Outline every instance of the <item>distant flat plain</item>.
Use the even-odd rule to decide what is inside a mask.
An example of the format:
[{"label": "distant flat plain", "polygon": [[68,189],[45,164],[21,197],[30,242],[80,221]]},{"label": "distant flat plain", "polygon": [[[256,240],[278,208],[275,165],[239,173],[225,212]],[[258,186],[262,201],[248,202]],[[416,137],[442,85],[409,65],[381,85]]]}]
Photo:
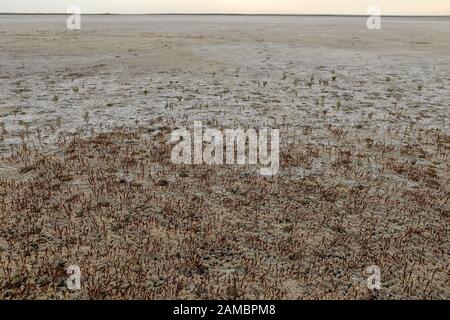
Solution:
[{"label": "distant flat plain", "polygon": [[[390,78],[395,89],[401,91],[404,105],[419,104],[411,112],[423,112],[429,115],[424,121],[448,129],[448,118],[445,111],[449,101],[448,93],[450,41],[450,18],[416,18],[382,17],[382,30],[367,30],[365,17],[315,16],[260,16],[118,15],[82,16],[82,30],[70,31],[65,28],[67,16],[49,15],[0,15],[0,74],[3,80],[0,86],[1,121],[13,130],[18,120],[30,121],[32,126],[38,126],[55,116],[64,116],[72,126],[82,119],[78,116],[85,111],[96,113],[98,121],[115,122],[132,122],[148,114],[167,114],[163,107],[167,101],[181,95],[180,90],[202,89],[202,93],[189,95],[189,103],[180,103],[171,113],[198,116],[199,112],[191,110],[192,104],[208,102],[216,113],[215,117],[230,118],[240,105],[238,116],[244,120],[255,115],[262,118],[290,116],[292,121],[305,118],[316,100],[321,98],[319,90],[301,90],[292,96],[280,89],[296,79],[303,85],[312,76],[328,78],[333,70],[339,73],[339,88],[328,93],[333,105],[338,99],[346,101],[352,108],[376,111],[379,116],[387,112],[388,103],[383,96],[387,86],[386,78]],[[243,101],[242,96],[250,93],[243,81],[270,81],[258,102],[271,101],[256,109]],[[163,82],[178,81],[183,84],[170,92],[158,89]],[[355,112],[339,115],[340,122],[354,121]],[[86,88],[77,95],[69,94],[72,87],[82,85]],[[24,90],[16,87],[19,80],[29,84]],[[211,74],[215,74],[220,87],[212,85]],[[221,89],[229,92],[224,100],[217,94]],[[417,84],[428,89],[417,96]],[[152,98],[142,95],[142,90],[148,90]],[[51,100],[58,95],[58,108]],[[235,77],[236,70],[240,70],[240,77]]]}]

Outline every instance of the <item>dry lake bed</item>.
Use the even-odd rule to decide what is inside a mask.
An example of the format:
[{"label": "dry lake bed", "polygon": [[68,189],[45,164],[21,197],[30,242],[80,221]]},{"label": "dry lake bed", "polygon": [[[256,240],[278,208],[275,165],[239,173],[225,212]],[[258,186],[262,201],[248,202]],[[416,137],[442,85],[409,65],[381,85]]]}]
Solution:
[{"label": "dry lake bed", "polygon": [[[368,30],[364,17],[274,16],[82,16],[81,30],[67,31],[65,16],[0,15],[0,297],[10,299],[169,299],[180,298],[203,299],[450,299],[450,18],[382,18],[382,30]],[[280,130],[280,171],[273,177],[259,176],[256,166],[175,165],[171,160],[170,132],[182,126],[192,127],[195,119],[213,128],[275,128]],[[68,290],[66,268],[72,264],[81,267],[81,290]],[[367,284],[375,265],[380,271],[381,288],[375,289]]]}]

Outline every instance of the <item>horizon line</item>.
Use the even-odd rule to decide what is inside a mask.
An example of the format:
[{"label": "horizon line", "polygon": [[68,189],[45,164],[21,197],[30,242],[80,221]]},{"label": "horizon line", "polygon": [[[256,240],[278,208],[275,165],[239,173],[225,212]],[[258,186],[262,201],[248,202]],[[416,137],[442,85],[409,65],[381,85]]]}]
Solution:
[{"label": "horizon line", "polygon": [[[81,15],[124,15],[128,16],[135,15],[139,16],[160,15],[165,16],[169,15],[202,16],[324,16],[347,17],[369,17],[371,14],[341,14],[325,13],[321,14],[309,13],[81,13]],[[382,14],[381,17],[396,17],[439,18],[450,18],[450,14],[448,15],[421,15],[399,14]],[[46,13],[42,12],[23,12],[19,13],[15,12],[0,12],[0,15],[72,15],[72,13],[64,13],[50,12]]]}]

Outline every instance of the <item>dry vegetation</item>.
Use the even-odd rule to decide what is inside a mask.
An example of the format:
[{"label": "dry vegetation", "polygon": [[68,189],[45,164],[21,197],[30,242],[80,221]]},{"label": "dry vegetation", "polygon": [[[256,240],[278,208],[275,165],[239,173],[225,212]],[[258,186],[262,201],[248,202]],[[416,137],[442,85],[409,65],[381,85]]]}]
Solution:
[{"label": "dry vegetation", "polygon": [[[292,130],[281,127],[281,136],[292,136],[282,147],[280,175],[270,178],[257,175],[255,168],[244,166],[174,166],[170,160],[171,146],[167,143],[171,130],[181,123],[160,118],[142,122],[140,127],[99,129],[87,124],[73,134],[60,134],[55,147],[50,148],[42,141],[40,132],[24,130],[21,144],[0,159],[2,166],[11,168],[10,174],[0,179],[0,298],[88,298],[93,299],[132,298],[161,299],[165,298],[310,299],[450,298],[449,181],[450,136],[438,130],[417,130],[412,126],[387,131],[382,139],[376,140],[364,135],[364,130],[345,130],[325,124],[326,136],[320,144],[309,138],[315,133],[313,127],[305,126]],[[65,268],[71,264],[80,265],[82,272],[82,291],[73,293],[65,288]],[[381,268],[383,289],[378,291],[367,290],[365,268],[374,264]]]},{"label": "dry vegetation", "polygon": [[[382,31],[367,31],[365,18],[347,17],[169,17],[84,17],[82,30],[70,33],[55,17],[24,17],[11,17],[0,25],[0,81],[0,299],[128,299],[133,298],[340,299],[450,299],[450,93],[450,24],[444,19],[385,18]],[[280,172],[276,177],[261,177],[254,166],[176,166],[170,162],[170,133],[179,126],[192,126],[195,119],[213,128],[279,128],[281,141]],[[66,289],[66,267],[79,264],[82,274],[82,291],[73,293]],[[373,265],[381,267],[382,290],[368,290],[366,268]]]}]

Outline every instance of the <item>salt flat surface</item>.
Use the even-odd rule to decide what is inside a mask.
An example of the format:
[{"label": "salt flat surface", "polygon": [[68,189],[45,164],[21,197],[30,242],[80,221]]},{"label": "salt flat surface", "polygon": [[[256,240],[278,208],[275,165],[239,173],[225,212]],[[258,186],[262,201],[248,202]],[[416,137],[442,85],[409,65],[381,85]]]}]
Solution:
[{"label": "salt flat surface", "polygon": [[450,19],[412,18],[383,18],[381,31],[367,30],[365,17],[247,16],[82,16],[82,30],[70,31],[65,28],[65,16],[4,16],[0,17],[0,97],[0,121],[9,134],[3,143],[14,142],[23,123],[32,128],[42,127],[59,118],[65,129],[70,130],[82,123],[84,113],[89,112],[92,122],[106,124],[132,124],[144,118],[157,116],[194,119],[212,118],[220,122],[233,121],[267,123],[281,121],[293,127],[303,124],[314,124],[314,114],[325,110],[327,122],[348,127],[356,126],[369,114],[374,114],[366,129],[394,126],[400,121],[413,119],[419,127],[449,129],[450,82]]}]

